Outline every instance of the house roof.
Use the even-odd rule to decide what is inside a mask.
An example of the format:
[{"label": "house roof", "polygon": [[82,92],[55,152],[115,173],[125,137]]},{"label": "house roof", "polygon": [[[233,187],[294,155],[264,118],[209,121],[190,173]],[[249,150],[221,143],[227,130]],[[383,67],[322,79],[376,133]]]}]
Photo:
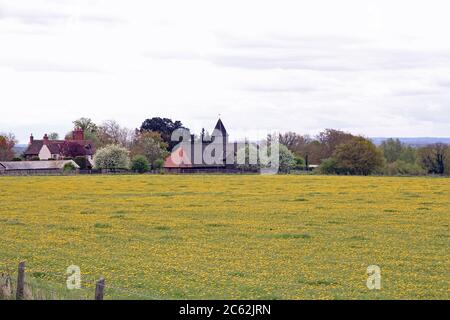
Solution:
[{"label": "house roof", "polygon": [[45,160],[43,161],[20,161],[0,162],[0,165],[4,167],[7,171],[10,170],[46,170],[59,169],[63,169],[65,164],[69,163],[73,164],[75,168],[79,169],[79,166],[72,160]]},{"label": "house roof", "polygon": [[34,141],[30,143],[28,147],[25,151],[24,154],[27,155],[38,155],[41,149],[43,144],[43,140],[34,140]]},{"label": "house roof", "polygon": [[[95,147],[92,142],[93,141],[87,140],[48,140],[46,144],[52,154],[64,154],[65,147],[72,143],[77,144],[84,147],[85,153],[84,155],[93,155],[95,152]],[[38,155],[44,144],[44,140],[33,140],[29,145],[27,149],[24,153],[27,157],[28,156]]]},{"label": "house roof", "polygon": [[183,147],[179,147],[172,151],[172,153],[165,159],[164,166],[166,168],[175,168],[188,167],[192,167],[191,161],[189,157],[189,153],[186,152]]}]

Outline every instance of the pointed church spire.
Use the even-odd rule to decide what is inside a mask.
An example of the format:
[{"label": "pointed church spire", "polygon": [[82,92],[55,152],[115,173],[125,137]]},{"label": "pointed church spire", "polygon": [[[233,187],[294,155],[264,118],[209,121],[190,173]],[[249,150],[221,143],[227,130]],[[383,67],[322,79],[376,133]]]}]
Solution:
[{"label": "pointed church spire", "polygon": [[219,130],[223,136],[227,136],[227,132],[220,118],[219,118],[215,127],[214,130]]}]

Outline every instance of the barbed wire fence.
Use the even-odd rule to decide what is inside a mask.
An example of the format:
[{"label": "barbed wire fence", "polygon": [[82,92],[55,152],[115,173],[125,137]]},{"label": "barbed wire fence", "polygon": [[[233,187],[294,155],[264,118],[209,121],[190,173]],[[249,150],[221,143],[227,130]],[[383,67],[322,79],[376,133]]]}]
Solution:
[{"label": "barbed wire fence", "polygon": [[[158,295],[146,294],[117,286],[107,282],[107,279],[101,278],[97,278],[91,275],[83,275],[80,288],[69,289],[66,284],[70,275],[68,274],[52,272],[38,272],[33,269],[33,273],[29,274],[26,273],[25,262],[20,262],[16,270],[10,266],[0,265],[0,300],[94,300],[103,300],[105,296],[121,299],[136,299],[157,300],[163,298]],[[49,281],[49,278],[62,280],[58,283],[54,281]],[[40,274],[43,276],[35,276]]]}]

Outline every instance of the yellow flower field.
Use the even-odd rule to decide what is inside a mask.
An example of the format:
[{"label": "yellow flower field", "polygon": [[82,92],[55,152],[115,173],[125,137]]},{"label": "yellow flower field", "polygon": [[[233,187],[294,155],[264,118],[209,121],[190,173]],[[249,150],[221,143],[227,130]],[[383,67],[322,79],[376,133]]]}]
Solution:
[{"label": "yellow flower field", "polygon": [[[91,285],[90,279],[106,278],[106,298],[191,299],[449,299],[449,263],[450,179],[440,178],[337,177],[315,176],[159,175],[119,175],[111,176],[32,177],[0,177],[0,271],[15,269],[19,261],[27,260],[27,274],[46,282],[64,285],[66,268],[73,264],[81,267],[83,286]],[[378,265],[381,269],[381,290],[369,290],[366,285],[368,265]]]}]

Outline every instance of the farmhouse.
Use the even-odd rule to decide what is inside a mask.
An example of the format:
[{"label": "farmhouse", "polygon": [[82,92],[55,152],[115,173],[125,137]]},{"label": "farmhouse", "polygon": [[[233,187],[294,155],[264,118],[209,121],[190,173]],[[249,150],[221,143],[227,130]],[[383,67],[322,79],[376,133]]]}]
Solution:
[{"label": "farmhouse", "polygon": [[174,148],[171,154],[165,159],[164,168],[170,172],[230,172],[237,171],[235,158],[238,146],[237,142],[229,143],[229,136],[221,119],[219,119],[214,129],[210,139],[205,139],[203,134],[197,142],[194,135],[190,135],[190,141],[184,141]]},{"label": "farmhouse", "polygon": [[92,164],[95,147],[91,140],[85,140],[83,129],[78,128],[73,131],[71,139],[61,140],[50,140],[47,134],[45,134],[42,140],[35,140],[32,134],[31,134],[28,147],[24,153],[25,159],[30,160],[36,158],[40,160],[61,160],[69,158],[74,158],[80,156],[86,157],[87,161]]},{"label": "farmhouse", "polygon": [[58,174],[62,172],[66,164],[71,163],[77,171],[80,167],[72,160],[47,160],[45,161],[20,161],[0,162],[0,174],[13,175],[20,175],[43,174]]}]

